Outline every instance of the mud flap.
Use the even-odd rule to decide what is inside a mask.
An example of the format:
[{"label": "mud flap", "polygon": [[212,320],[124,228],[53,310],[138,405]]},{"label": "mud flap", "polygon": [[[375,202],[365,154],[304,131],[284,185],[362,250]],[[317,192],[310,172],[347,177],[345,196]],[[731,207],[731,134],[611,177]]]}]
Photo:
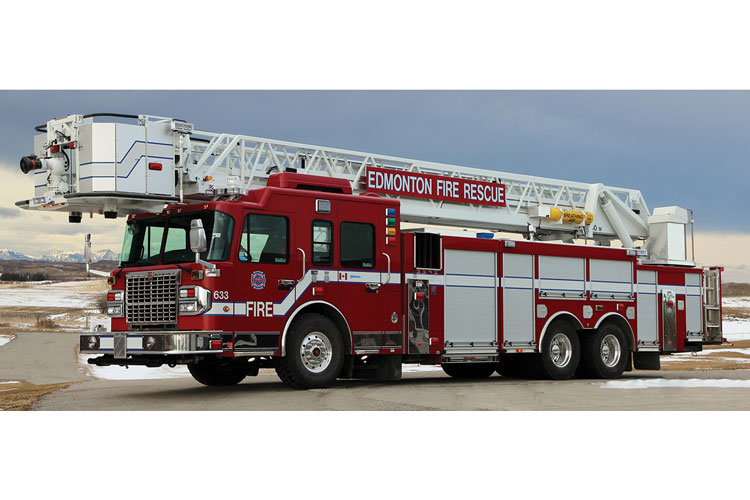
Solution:
[{"label": "mud flap", "polygon": [[640,370],[660,370],[660,354],[657,352],[633,352],[633,364],[635,369]]},{"label": "mud flap", "polygon": [[396,381],[401,379],[402,373],[402,355],[376,355],[368,357],[366,361],[355,364],[353,369],[352,378],[366,379],[382,381]]}]

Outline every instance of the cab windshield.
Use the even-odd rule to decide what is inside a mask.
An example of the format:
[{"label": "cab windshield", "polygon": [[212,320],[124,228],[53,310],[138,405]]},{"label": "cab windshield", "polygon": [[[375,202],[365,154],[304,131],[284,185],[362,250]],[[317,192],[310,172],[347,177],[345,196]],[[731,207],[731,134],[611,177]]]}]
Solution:
[{"label": "cab windshield", "polygon": [[146,266],[160,264],[169,264],[195,262],[195,256],[190,247],[189,236],[191,220],[196,219],[202,220],[208,243],[208,249],[200,254],[201,259],[207,261],[222,261],[229,258],[235,221],[231,216],[223,212],[209,210],[194,213],[129,220],[127,224],[121,255],[120,267]]}]

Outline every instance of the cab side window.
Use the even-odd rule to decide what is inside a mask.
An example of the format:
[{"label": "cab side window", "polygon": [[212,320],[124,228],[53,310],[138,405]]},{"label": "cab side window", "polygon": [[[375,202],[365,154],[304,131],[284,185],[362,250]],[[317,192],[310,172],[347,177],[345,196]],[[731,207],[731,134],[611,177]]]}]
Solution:
[{"label": "cab side window", "polygon": [[248,214],[245,218],[243,225],[238,258],[243,262],[281,264],[287,264],[289,259],[289,223],[287,217],[261,214]]},{"label": "cab side window", "polygon": [[313,265],[324,266],[330,266],[333,262],[333,225],[331,221],[325,220],[314,220],[312,223],[312,261]]},{"label": "cab side window", "polygon": [[340,229],[340,258],[342,267],[367,268],[373,268],[375,265],[375,230],[373,225],[366,223],[342,222]]}]

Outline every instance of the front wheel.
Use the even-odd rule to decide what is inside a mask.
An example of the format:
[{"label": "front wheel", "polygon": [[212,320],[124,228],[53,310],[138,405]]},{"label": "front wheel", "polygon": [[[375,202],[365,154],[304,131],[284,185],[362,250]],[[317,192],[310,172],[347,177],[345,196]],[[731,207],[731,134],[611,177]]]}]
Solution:
[{"label": "front wheel", "polygon": [[286,356],[276,359],[276,371],[281,380],[288,385],[296,389],[318,388],[330,386],[334,382],[341,371],[344,360],[344,353],[343,344],[339,330],[333,322],[328,317],[318,314],[304,314],[295,320],[288,332],[286,342]]},{"label": "front wheel", "polygon": [[574,328],[566,322],[557,320],[551,323],[544,335],[541,347],[541,353],[535,355],[533,362],[533,372],[538,378],[558,380],[567,380],[573,376],[579,363],[581,352],[578,336]]}]

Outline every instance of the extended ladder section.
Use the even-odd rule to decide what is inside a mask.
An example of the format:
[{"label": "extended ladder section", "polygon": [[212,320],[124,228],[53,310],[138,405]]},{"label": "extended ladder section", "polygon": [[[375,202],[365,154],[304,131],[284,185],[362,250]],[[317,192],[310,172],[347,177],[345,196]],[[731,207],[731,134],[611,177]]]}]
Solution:
[{"label": "extended ladder section", "polygon": [[617,239],[627,248],[635,248],[635,240],[647,241],[651,260],[668,263],[687,263],[685,251],[687,212],[679,207],[660,208],[652,216],[639,190],[635,190],[430,162],[240,135],[200,131],[180,120],[142,115],[133,118],[138,123],[94,122],[95,115],[74,115],[49,121],[34,140],[34,155],[22,159],[21,168],[35,178],[35,197],[16,204],[24,208],[71,212],[71,221],[79,221],[82,213],[101,213],[109,217],[144,211],[159,211],[164,203],[201,201],[221,196],[242,194],[249,190],[264,187],[270,174],[293,171],[348,180],[354,193],[374,193],[400,199],[402,220],[408,222],[522,233],[539,240],[591,239],[604,246]]}]

